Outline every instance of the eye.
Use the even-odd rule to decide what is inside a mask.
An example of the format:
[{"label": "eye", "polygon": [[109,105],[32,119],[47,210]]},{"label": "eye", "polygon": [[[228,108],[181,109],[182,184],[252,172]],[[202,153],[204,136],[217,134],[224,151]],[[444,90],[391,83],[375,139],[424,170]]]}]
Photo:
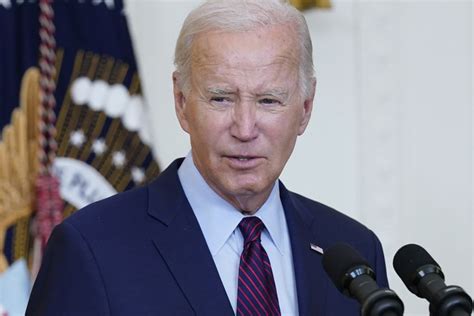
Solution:
[{"label": "eye", "polygon": [[220,102],[229,101],[228,98],[222,97],[212,97],[211,100],[211,102],[215,102],[220,103]]},{"label": "eye", "polygon": [[224,96],[214,96],[210,97],[210,104],[220,107],[227,107],[232,105],[233,101],[234,100],[230,97]]},{"label": "eye", "polygon": [[260,104],[268,106],[269,105],[279,105],[282,103],[279,100],[271,98],[263,98],[258,101],[259,103]]}]

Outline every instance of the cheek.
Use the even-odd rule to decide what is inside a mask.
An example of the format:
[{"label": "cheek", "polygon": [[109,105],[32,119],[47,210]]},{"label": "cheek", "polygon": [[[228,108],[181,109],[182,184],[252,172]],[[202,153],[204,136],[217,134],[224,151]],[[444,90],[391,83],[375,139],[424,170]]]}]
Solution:
[{"label": "cheek", "polygon": [[196,149],[202,152],[205,151],[211,151],[219,146],[222,142],[221,138],[225,137],[225,126],[223,123],[223,118],[219,117],[214,114],[207,111],[202,111],[193,113],[193,119],[190,124],[191,132],[191,138],[192,146]]},{"label": "cheek", "polygon": [[275,121],[269,126],[267,136],[271,144],[271,148],[278,152],[273,153],[279,156],[277,157],[282,160],[288,159],[288,157],[293,150],[299,131],[299,122],[295,115],[290,116],[284,116]]}]

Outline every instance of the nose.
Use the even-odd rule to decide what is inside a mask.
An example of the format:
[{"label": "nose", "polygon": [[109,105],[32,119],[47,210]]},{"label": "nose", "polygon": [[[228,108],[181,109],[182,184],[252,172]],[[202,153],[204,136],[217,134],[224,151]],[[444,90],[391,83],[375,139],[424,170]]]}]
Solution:
[{"label": "nose", "polygon": [[232,125],[230,130],[233,137],[243,142],[247,142],[251,141],[256,138],[258,135],[256,106],[251,102],[245,100],[235,104],[233,110]]}]

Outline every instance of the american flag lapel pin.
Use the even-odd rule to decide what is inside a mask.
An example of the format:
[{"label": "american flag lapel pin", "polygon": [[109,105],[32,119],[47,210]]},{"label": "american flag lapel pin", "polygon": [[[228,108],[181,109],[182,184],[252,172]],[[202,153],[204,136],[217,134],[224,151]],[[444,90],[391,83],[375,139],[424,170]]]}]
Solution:
[{"label": "american flag lapel pin", "polygon": [[310,243],[310,247],[312,250],[317,252],[322,255],[324,254],[324,252],[322,248],[312,243]]}]

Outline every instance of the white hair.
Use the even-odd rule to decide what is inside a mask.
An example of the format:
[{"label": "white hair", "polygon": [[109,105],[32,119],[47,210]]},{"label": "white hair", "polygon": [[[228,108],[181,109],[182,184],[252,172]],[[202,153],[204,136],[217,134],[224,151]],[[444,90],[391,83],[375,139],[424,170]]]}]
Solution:
[{"label": "white hair", "polygon": [[178,86],[184,91],[189,92],[189,83],[193,41],[196,35],[216,30],[234,32],[245,31],[264,26],[287,24],[294,26],[297,36],[297,41],[300,46],[299,79],[303,96],[308,97],[312,90],[312,84],[314,77],[314,68],[312,54],[312,43],[304,15],[284,0],[208,0],[189,13],[184,22],[176,44],[174,61],[178,75]]}]

